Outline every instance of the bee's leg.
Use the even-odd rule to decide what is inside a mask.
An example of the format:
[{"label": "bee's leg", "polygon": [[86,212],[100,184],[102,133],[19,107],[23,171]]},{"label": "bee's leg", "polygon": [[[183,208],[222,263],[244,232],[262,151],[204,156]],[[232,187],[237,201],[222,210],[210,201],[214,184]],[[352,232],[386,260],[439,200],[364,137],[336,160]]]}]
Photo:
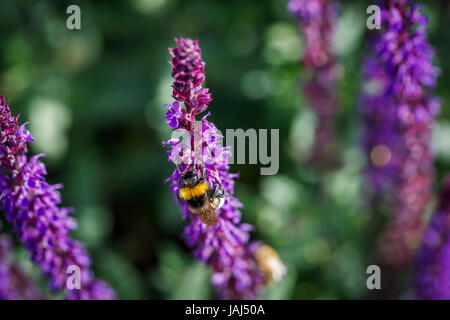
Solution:
[{"label": "bee's leg", "polygon": [[216,198],[214,197],[223,198],[225,195],[225,191],[223,187],[224,186],[220,186],[220,187],[216,184],[215,184],[211,191],[210,196],[210,198]]},{"label": "bee's leg", "polygon": [[225,190],[223,186],[222,186],[219,188],[218,189],[216,196],[220,198],[224,198],[225,196]]},{"label": "bee's leg", "polygon": [[214,188],[210,188],[208,192],[208,196],[210,199],[214,198],[217,192],[218,187],[217,187],[216,183],[213,187]]},{"label": "bee's leg", "polygon": [[216,184],[211,191],[209,195],[209,198],[211,206],[214,210],[221,208],[225,201],[225,191],[222,185],[220,187]]}]

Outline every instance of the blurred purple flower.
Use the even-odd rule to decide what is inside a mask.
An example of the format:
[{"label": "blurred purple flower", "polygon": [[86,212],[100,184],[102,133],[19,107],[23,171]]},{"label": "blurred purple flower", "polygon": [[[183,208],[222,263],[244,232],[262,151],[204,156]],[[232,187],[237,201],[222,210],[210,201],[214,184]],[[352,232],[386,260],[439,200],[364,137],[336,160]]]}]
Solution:
[{"label": "blurred purple flower", "polygon": [[22,269],[12,262],[12,246],[10,238],[5,235],[1,235],[0,238],[0,300],[32,300],[41,299],[42,297],[41,293],[36,283],[24,273]]},{"label": "blurred purple flower", "polygon": [[0,100],[0,201],[7,219],[12,225],[19,238],[24,244],[34,262],[39,265],[43,272],[50,280],[50,288],[54,290],[61,290],[65,288],[68,275],[66,271],[69,265],[77,265],[81,270],[81,290],[67,290],[67,299],[115,299],[115,292],[103,282],[95,280],[90,269],[91,260],[82,243],[70,239],[70,230],[76,229],[76,220],[70,216],[72,209],[59,207],[61,200],[58,190],[62,185],[50,185],[45,181],[46,167],[40,160],[41,154],[27,159],[27,143],[34,140],[24,125],[19,126],[16,118],[12,116],[9,106],[1,95]]},{"label": "blurred purple flower", "polygon": [[450,300],[450,175],[447,175],[442,186],[440,201],[437,211],[431,221],[430,225],[424,235],[423,242],[418,254],[416,261],[416,274],[414,286],[415,290],[415,296],[417,299]]},{"label": "blurred purple flower", "polygon": [[400,266],[410,263],[411,254],[418,245],[423,231],[422,216],[431,196],[431,188],[433,177],[433,156],[430,146],[431,135],[434,121],[440,109],[439,101],[428,94],[428,89],[434,86],[440,70],[432,65],[433,51],[426,38],[427,19],[420,11],[418,6],[413,6],[409,0],[385,0],[380,2],[383,28],[381,32],[376,34],[372,40],[374,55],[366,60],[364,71],[368,80],[361,108],[365,123],[364,146],[369,158],[367,173],[376,195],[390,191],[394,215],[379,240],[379,251],[384,262],[392,266]]},{"label": "blurred purple flower", "polygon": [[[239,210],[242,206],[239,200],[233,196],[234,190],[234,180],[239,175],[229,173],[228,157],[230,150],[221,146],[221,136],[214,124],[207,120],[208,113],[197,123],[194,116],[206,110],[211,100],[211,96],[207,89],[200,87],[205,78],[204,69],[205,64],[202,60],[198,41],[181,38],[176,40],[178,47],[169,50],[172,56],[173,75],[175,79],[173,86],[173,97],[178,101],[170,104],[166,115],[167,123],[174,129],[184,129],[190,136],[192,145],[200,144],[200,152],[191,147],[185,155],[179,139],[172,139],[162,144],[169,145],[169,161],[176,163],[179,159],[183,160],[179,166],[166,181],[170,182],[173,194],[177,196],[179,192],[179,180],[182,174],[187,171],[191,163],[196,163],[195,170],[200,171],[205,169],[205,177],[210,186],[222,184],[226,192],[225,203],[220,209],[216,210],[218,217],[218,223],[216,227],[209,226],[201,222],[196,215],[190,213],[186,203],[180,202],[183,218],[191,217],[192,221],[184,230],[183,236],[187,244],[193,251],[195,257],[211,267],[213,271],[211,280],[219,297],[225,299],[253,299],[258,297],[266,279],[260,265],[255,261],[254,250],[249,247],[249,236],[252,226],[241,222],[241,214]],[[185,109],[180,108],[180,103],[184,103]]]},{"label": "blurred purple flower", "polygon": [[337,101],[335,84],[339,76],[339,66],[332,50],[332,39],[337,17],[337,7],[333,0],[290,0],[288,4],[288,9],[297,19],[299,24],[299,28],[305,40],[305,48],[302,60],[302,64],[310,73],[308,80],[303,86],[303,93],[306,98],[308,103],[315,112],[317,119],[317,125],[315,131],[315,139],[309,159],[312,163],[316,163],[327,166],[335,166],[337,162],[335,146],[335,126],[337,107]]}]

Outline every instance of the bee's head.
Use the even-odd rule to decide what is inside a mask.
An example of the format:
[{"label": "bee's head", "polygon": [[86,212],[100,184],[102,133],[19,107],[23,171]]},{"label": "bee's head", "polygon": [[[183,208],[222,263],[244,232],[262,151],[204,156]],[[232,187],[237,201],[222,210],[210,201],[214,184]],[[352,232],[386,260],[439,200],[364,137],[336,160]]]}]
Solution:
[{"label": "bee's head", "polygon": [[191,170],[190,170],[185,173],[182,176],[179,181],[180,187],[183,188],[188,187],[192,187],[196,185],[200,182],[201,179],[195,171]]}]

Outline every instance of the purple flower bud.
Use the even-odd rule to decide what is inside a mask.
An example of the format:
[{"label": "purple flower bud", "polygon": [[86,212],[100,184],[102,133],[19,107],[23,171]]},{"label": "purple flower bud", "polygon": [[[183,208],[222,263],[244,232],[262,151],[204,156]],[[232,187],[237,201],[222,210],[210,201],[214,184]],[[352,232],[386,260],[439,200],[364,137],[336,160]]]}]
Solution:
[{"label": "purple flower bud", "polygon": [[175,40],[178,46],[177,48],[170,48],[169,51],[172,57],[171,65],[173,66],[173,70],[172,75],[175,80],[172,86],[173,90],[173,98],[180,102],[184,102],[188,113],[194,115],[200,113],[205,104],[209,103],[211,100],[211,96],[207,92],[198,92],[199,88],[203,82],[205,77],[204,70],[205,63],[202,60],[201,55],[201,51],[198,45],[198,41],[196,41],[189,39],[180,38]]}]

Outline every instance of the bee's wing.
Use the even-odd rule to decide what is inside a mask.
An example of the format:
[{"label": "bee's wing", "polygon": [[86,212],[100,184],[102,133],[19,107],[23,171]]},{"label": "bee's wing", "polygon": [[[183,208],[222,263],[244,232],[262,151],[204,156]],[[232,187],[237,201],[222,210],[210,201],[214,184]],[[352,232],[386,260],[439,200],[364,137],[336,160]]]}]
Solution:
[{"label": "bee's wing", "polygon": [[200,221],[210,226],[216,226],[218,222],[218,217],[214,210],[213,209],[209,207],[210,208],[205,209],[198,213],[198,218],[199,216]]}]

